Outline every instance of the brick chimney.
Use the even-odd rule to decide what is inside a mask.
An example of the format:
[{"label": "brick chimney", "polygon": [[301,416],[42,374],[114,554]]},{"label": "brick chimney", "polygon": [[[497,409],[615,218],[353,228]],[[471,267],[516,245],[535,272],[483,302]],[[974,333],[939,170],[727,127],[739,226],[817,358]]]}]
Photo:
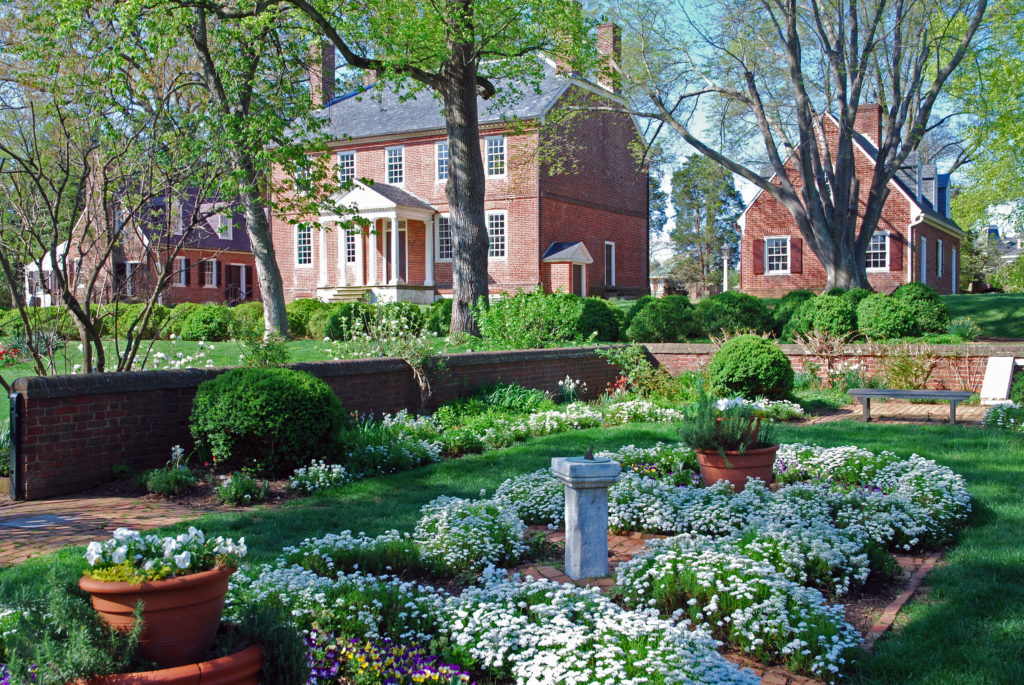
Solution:
[{"label": "brick chimney", "polygon": [[335,54],[334,47],[327,39],[322,39],[310,47],[309,79],[311,99],[314,106],[322,107],[334,97],[335,63]]},{"label": "brick chimney", "polygon": [[377,82],[378,78],[377,70],[371,69],[363,70],[363,78],[362,80],[364,87],[368,87],[372,85]]},{"label": "brick chimney", "polygon": [[876,103],[871,103],[858,106],[854,126],[855,131],[865,136],[874,144],[876,148],[880,145],[883,116],[882,106]]},{"label": "brick chimney", "polygon": [[598,26],[597,35],[597,49],[602,58],[598,74],[598,80],[601,85],[613,93],[618,93],[621,89],[621,77],[611,65],[621,67],[621,27],[611,22]]}]

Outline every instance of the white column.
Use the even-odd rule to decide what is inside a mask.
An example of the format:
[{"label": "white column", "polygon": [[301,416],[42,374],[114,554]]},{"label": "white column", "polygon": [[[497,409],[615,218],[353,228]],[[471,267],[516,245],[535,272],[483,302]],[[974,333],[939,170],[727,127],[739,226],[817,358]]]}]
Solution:
[{"label": "white column", "polygon": [[243,301],[247,300],[246,293],[246,286],[247,268],[245,265],[241,265],[240,268],[241,291],[241,295],[240,299]]},{"label": "white column", "polygon": [[399,283],[399,241],[398,218],[397,212],[392,215],[391,222],[391,234],[390,238],[391,246],[391,277],[388,283],[395,285]]},{"label": "white column", "polygon": [[436,216],[430,221],[425,223],[425,278],[424,285],[429,286],[434,286],[434,258],[433,254],[434,240],[434,222],[436,222]]},{"label": "white column", "polygon": [[340,281],[341,287],[348,286],[347,252],[348,232],[340,229],[339,236],[339,261]]},{"label": "white column", "polygon": [[327,268],[326,230],[321,223],[319,234],[319,261],[318,259],[319,269],[318,286],[322,287],[326,286],[328,282]]},{"label": "white column", "polygon": [[[374,231],[376,227],[376,221],[372,226],[368,234],[369,248],[369,271],[370,271],[368,284],[373,285],[378,285],[377,259],[377,252],[378,236]],[[382,231],[383,229],[383,221],[382,223]]]},{"label": "white column", "polygon": [[362,227],[356,234],[356,261],[355,265],[356,275],[356,284],[361,285],[367,285],[366,277],[364,265],[365,254]]}]

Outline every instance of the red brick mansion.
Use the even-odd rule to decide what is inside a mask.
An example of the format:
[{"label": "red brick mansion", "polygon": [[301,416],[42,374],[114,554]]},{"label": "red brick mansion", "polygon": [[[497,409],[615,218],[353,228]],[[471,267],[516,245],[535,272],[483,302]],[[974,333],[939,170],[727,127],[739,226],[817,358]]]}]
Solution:
[{"label": "red brick mansion", "polygon": [[[944,294],[957,292],[961,241],[966,235],[949,216],[949,174],[938,174],[934,165],[921,166],[914,162],[898,173],[890,183],[891,191],[867,252],[867,275],[873,290],[889,293],[905,282],[923,282]],[[789,211],[767,193],[759,192],[744,211],[738,222],[741,228],[740,290],[764,297],[776,297],[798,288],[823,290],[827,280],[823,266],[804,242]],[[857,174],[861,182],[861,207],[866,202],[881,132],[882,114],[877,104],[860,107],[856,120],[854,144]],[[825,136],[834,141],[839,122],[827,114],[824,119]]]},{"label": "red brick mansion", "polygon": [[[562,72],[545,59],[543,79],[537,91],[527,86],[510,111],[502,111],[482,99],[479,103],[482,152],[486,177],[485,211],[489,240],[488,274],[492,293],[542,287],[581,294],[637,296],[648,292],[648,176],[630,147],[640,136],[635,120],[619,113],[594,111],[571,119],[559,138],[549,136],[540,125],[554,110],[585,98],[616,98],[612,84],[593,83]],[[294,225],[276,213],[272,218],[273,239],[288,301],[305,296],[335,301],[369,295],[377,300],[402,300],[426,303],[451,293],[453,244],[445,187],[448,176],[448,145],[439,104],[428,91],[403,101],[398,93],[378,83],[349,95],[327,100],[322,113],[327,118],[333,164],[341,180],[355,179],[357,185],[338,200],[372,223],[373,229],[353,232],[330,230],[339,217],[324,212],[318,219],[324,229]],[[544,149],[560,140],[570,140],[567,162],[552,168]],[[618,45],[618,27],[601,26],[598,43],[604,54],[611,55]],[[323,77],[324,92],[333,79]],[[332,72],[328,59],[323,71]]]}]

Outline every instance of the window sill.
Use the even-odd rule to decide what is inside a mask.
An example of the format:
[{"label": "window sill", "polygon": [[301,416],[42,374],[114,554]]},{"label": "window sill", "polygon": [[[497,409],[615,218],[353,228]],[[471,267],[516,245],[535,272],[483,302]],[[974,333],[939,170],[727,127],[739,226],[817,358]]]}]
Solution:
[{"label": "window sill", "polygon": [[765,272],[764,276],[787,276],[792,275],[790,271],[781,271]]},{"label": "window sill", "polygon": [[878,267],[866,268],[866,273],[886,273],[891,271],[888,265],[884,267]]}]

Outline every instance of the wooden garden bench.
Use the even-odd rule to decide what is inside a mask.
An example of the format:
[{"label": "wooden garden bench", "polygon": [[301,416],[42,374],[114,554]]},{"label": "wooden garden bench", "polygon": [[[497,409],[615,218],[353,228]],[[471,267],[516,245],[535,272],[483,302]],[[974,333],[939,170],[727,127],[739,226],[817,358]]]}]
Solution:
[{"label": "wooden garden bench", "polygon": [[960,391],[912,390],[893,390],[877,388],[856,388],[848,390],[848,394],[861,402],[863,409],[863,421],[870,421],[870,404],[871,398],[913,399],[929,399],[950,401],[950,425],[956,425],[955,415],[957,405],[971,397],[972,393]]}]

